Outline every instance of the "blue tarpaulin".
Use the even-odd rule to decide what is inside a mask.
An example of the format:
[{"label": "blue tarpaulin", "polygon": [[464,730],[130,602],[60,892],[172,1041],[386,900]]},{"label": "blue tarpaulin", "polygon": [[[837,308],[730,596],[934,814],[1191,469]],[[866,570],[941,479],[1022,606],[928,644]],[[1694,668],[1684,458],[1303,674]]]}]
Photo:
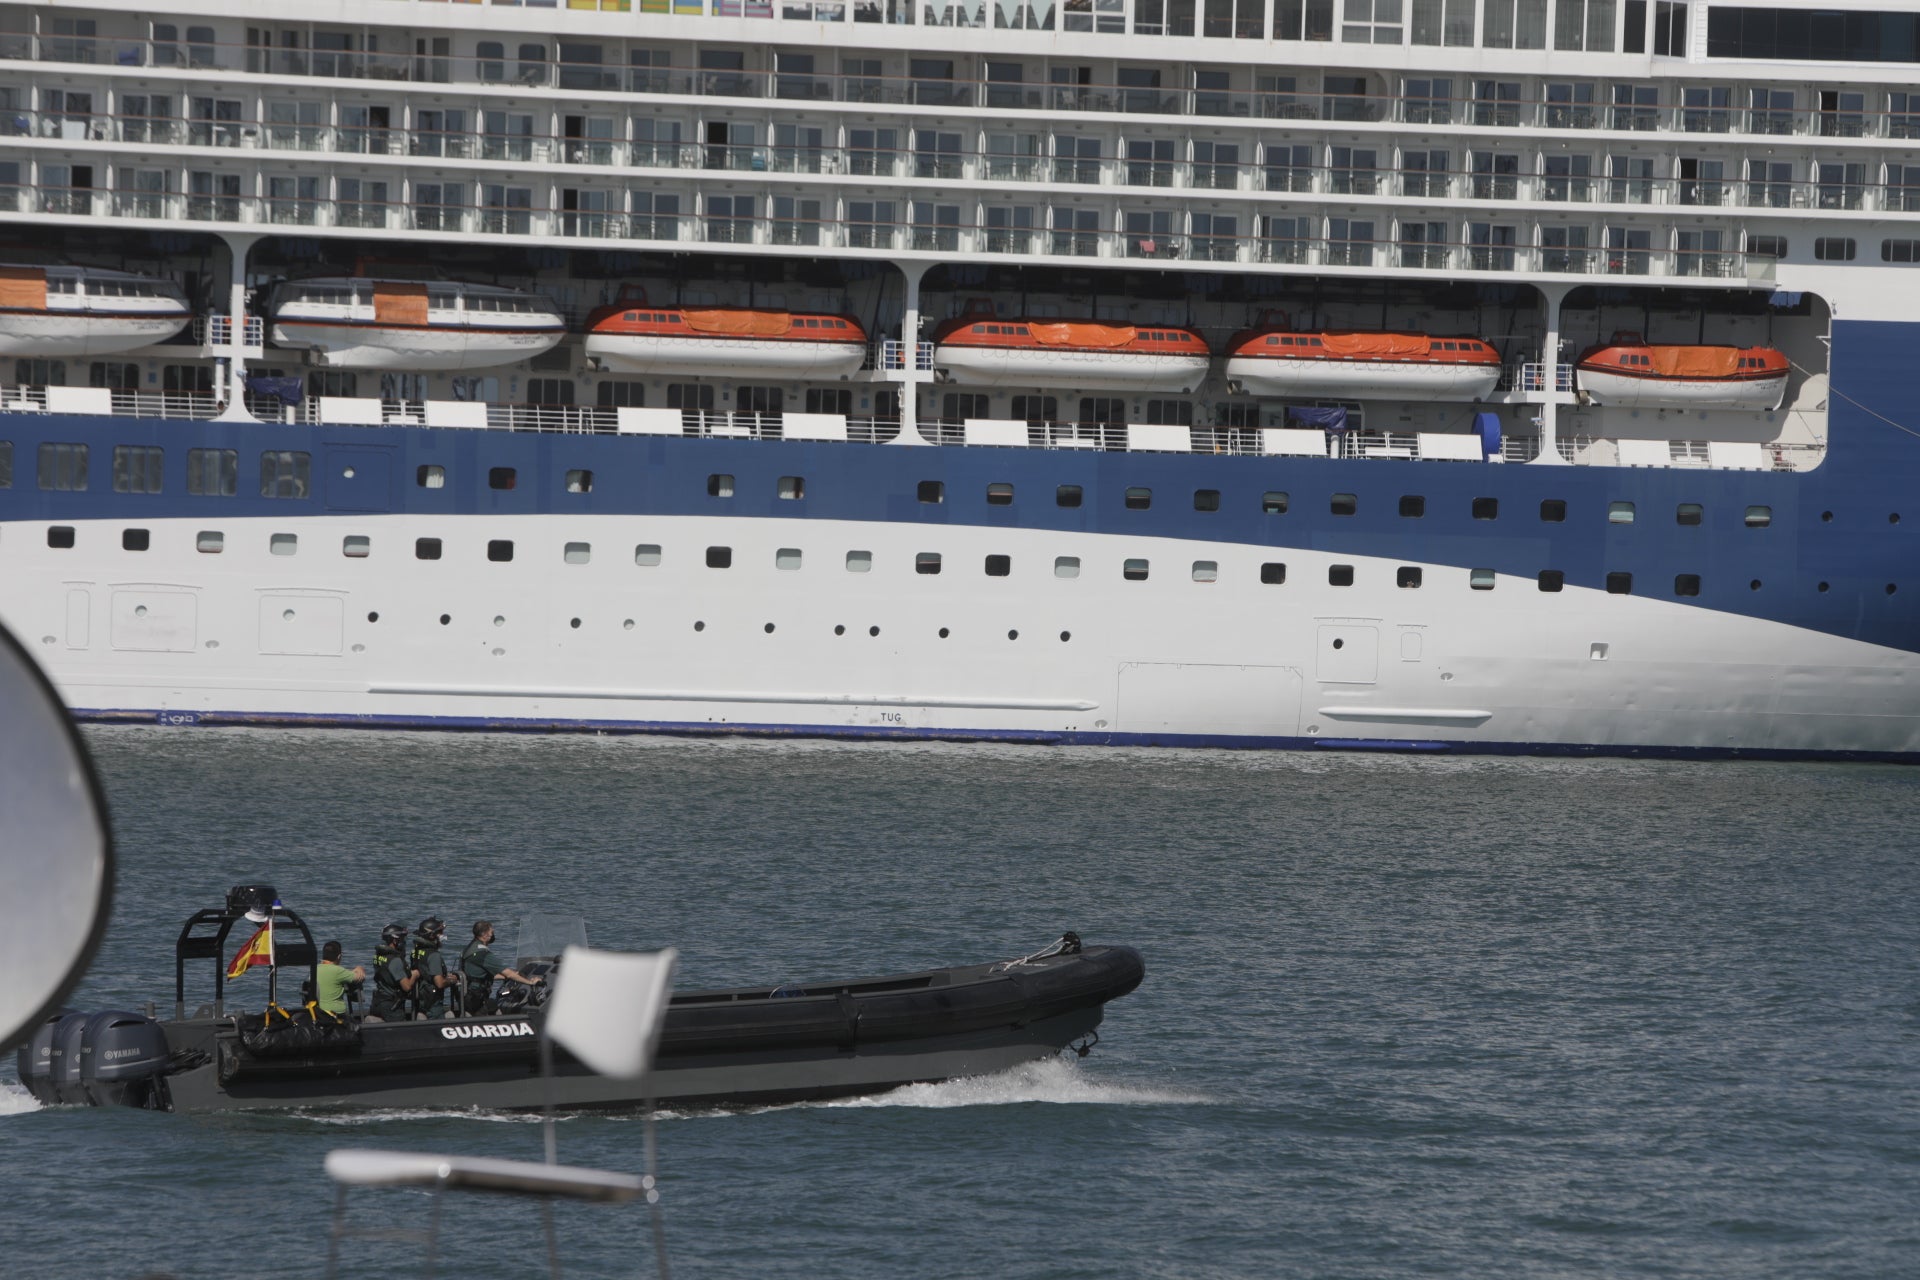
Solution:
[{"label": "blue tarpaulin", "polygon": [[1497,413],[1481,412],[1475,415],[1474,427],[1481,441],[1484,457],[1493,457],[1501,453],[1502,435],[1501,421]]},{"label": "blue tarpaulin", "polygon": [[245,379],[246,387],[251,394],[262,397],[278,399],[283,405],[299,406],[304,400],[304,379],[299,376],[250,376]]},{"label": "blue tarpaulin", "polygon": [[1340,431],[1347,429],[1348,409],[1338,406],[1300,406],[1288,405],[1285,412],[1289,422],[1308,427],[1318,426],[1329,430]]}]

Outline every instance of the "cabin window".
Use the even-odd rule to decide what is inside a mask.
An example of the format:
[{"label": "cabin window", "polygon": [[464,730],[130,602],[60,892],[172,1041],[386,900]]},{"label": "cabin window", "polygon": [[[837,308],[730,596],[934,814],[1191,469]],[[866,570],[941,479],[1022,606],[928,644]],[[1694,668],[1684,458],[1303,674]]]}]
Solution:
[{"label": "cabin window", "polygon": [[861,573],[866,573],[871,571],[873,561],[871,550],[849,550],[846,555],[845,567],[848,572]]},{"label": "cabin window", "polygon": [[1632,501],[1614,501],[1609,504],[1608,511],[1608,522],[1614,524],[1628,524],[1633,523],[1635,516],[1635,507]]},{"label": "cabin window", "polygon": [[726,569],[731,567],[732,561],[732,548],[727,546],[708,546],[705,552],[705,563],[707,567],[714,569]]},{"label": "cabin window", "polygon": [[734,477],[729,474],[716,474],[709,474],[707,485],[708,496],[719,498],[731,498],[734,494]]},{"label": "cabin window", "polygon": [[593,471],[586,469],[570,469],[565,472],[565,492],[573,494],[583,494],[591,492],[594,478]]},{"label": "cabin window", "polygon": [[1328,567],[1328,581],[1330,586],[1339,587],[1349,587],[1353,585],[1354,579],[1354,566],[1347,564],[1335,564]]},{"label": "cabin window", "polygon": [[260,467],[260,497],[304,499],[310,496],[311,455],[303,451],[267,451],[262,453]]},{"label": "cabin window", "polygon": [[935,480],[921,480],[917,486],[917,498],[920,503],[927,504],[941,504],[944,500],[944,482]]},{"label": "cabin window", "polygon": [[1567,510],[1565,501],[1558,499],[1545,499],[1540,503],[1540,519],[1544,522],[1564,522]]},{"label": "cabin window", "polygon": [[1152,496],[1151,488],[1135,486],[1125,489],[1124,502],[1126,509],[1133,510],[1141,510],[1150,509]]},{"label": "cabin window", "polygon": [[88,486],[88,468],[89,448],[86,444],[64,443],[42,443],[38,448],[38,485],[40,489],[54,491],[85,491]]},{"label": "cabin window", "polygon": [[1006,577],[1010,575],[1010,568],[1011,560],[1009,555],[1001,554],[990,554],[985,557],[984,567],[986,576],[999,577]]},{"label": "cabin window", "polygon": [[1399,500],[1399,515],[1404,518],[1420,518],[1424,516],[1425,510],[1425,500],[1423,495],[1402,495]]},{"label": "cabin window", "polygon": [[1843,237],[1822,237],[1816,239],[1814,245],[1814,258],[1823,261],[1852,261],[1856,257],[1857,245],[1855,239]]},{"label": "cabin window", "polygon": [[1396,586],[1403,589],[1416,589],[1422,586],[1423,573],[1422,568],[1417,566],[1400,566],[1396,571]]},{"label": "cabin window", "polygon": [[1261,502],[1261,509],[1263,514],[1271,515],[1284,514],[1288,510],[1289,502],[1289,494],[1282,491],[1269,491],[1263,494]]},{"label": "cabin window", "polygon": [[0,441],[0,489],[12,488],[12,481],[13,444],[8,441]]},{"label": "cabin window", "polygon": [[487,548],[487,558],[489,562],[501,563],[510,562],[514,555],[514,544],[512,540],[502,539],[497,539],[488,541]]},{"label": "cabin window", "polygon": [[1014,487],[1011,483],[995,482],[988,485],[986,495],[987,505],[1008,506],[1013,503]]},{"label": "cabin window", "polygon": [[114,446],[112,468],[113,489],[117,493],[161,493],[163,453],[162,448],[150,446]]},{"label": "cabin window", "polygon": [[1676,509],[1676,521],[1679,526],[1700,526],[1703,521],[1703,505],[1696,503],[1681,503]]},{"label": "cabin window", "polygon": [[1217,581],[1218,577],[1218,565],[1217,561],[1201,560],[1193,562],[1191,572],[1192,580],[1196,582],[1209,583]]},{"label": "cabin window", "polygon": [[275,533],[270,536],[269,550],[272,555],[279,556],[294,556],[297,552],[298,541],[297,535],[290,533]]},{"label": "cabin window", "polygon": [[801,549],[795,548],[777,548],[775,555],[775,566],[777,570],[788,571],[797,571],[802,567],[803,553]]},{"label": "cabin window", "polygon": [[591,556],[591,545],[586,542],[571,541],[564,544],[563,552],[563,562],[567,564],[585,564],[590,562]]},{"label": "cabin window", "polygon": [[1147,579],[1149,575],[1149,561],[1144,558],[1128,558],[1123,564],[1123,576],[1126,581],[1142,581]]},{"label": "cabin window", "polygon": [[441,539],[430,537],[416,538],[415,549],[416,559],[427,561],[436,561],[441,559],[443,554],[443,544]]},{"label": "cabin window", "polygon": [[1910,264],[1920,261],[1920,240],[1906,239],[1888,239],[1881,242],[1881,257],[1884,262]]},{"label": "cabin window", "polygon": [[1470,570],[1469,581],[1470,588],[1474,590],[1490,591],[1495,587],[1497,576],[1495,570],[1488,568],[1475,568]]},{"label": "cabin window", "polygon": [[1490,497],[1479,497],[1472,500],[1471,510],[1472,518],[1476,520],[1493,520],[1498,518],[1498,500]]},{"label": "cabin window", "polygon": [[1762,528],[1770,526],[1771,520],[1771,506],[1748,506],[1745,511],[1744,520],[1746,527],[1753,528]]},{"label": "cabin window", "polygon": [[489,469],[488,476],[488,487],[493,490],[513,490],[517,483],[517,473],[515,468],[505,467],[494,467]]},{"label": "cabin window", "polygon": [[224,534],[219,531],[199,531],[196,536],[195,546],[197,551],[204,554],[220,554],[224,547]]},{"label": "cabin window", "polygon": [[58,549],[71,549],[75,544],[75,531],[73,526],[49,526],[46,535],[46,540],[49,548]]},{"label": "cabin window", "polygon": [[416,486],[427,489],[439,489],[445,487],[445,470],[442,465],[419,465],[416,470]]},{"label": "cabin window", "polygon": [[661,563],[662,553],[660,544],[639,544],[635,546],[634,561],[637,566],[644,567],[655,567]]},{"label": "cabin window", "polygon": [[1332,495],[1330,502],[1331,513],[1336,516],[1354,516],[1357,511],[1357,496],[1350,493],[1337,493]]},{"label": "cabin window", "polygon": [[143,528],[124,528],[122,532],[122,550],[143,552],[148,550],[150,545],[150,530]]},{"label": "cabin window", "polygon": [[1080,573],[1080,559],[1076,556],[1061,556],[1056,558],[1054,566],[1054,573],[1057,578],[1069,579],[1078,577]]},{"label": "cabin window", "polygon": [[1624,595],[1632,593],[1632,573],[1615,571],[1607,573],[1605,580],[1605,586],[1607,593]]},{"label": "cabin window", "polygon": [[1267,562],[1262,564],[1260,572],[1260,581],[1267,585],[1283,585],[1286,580],[1286,564],[1279,562]]},{"label": "cabin window", "polygon": [[1675,596],[1686,597],[1696,597],[1700,594],[1701,578],[1696,574],[1680,574],[1675,576],[1674,585]]},{"label": "cabin window", "polygon": [[1221,498],[1220,491],[1212,489],[1202,489],[1194,491],[1194,510],[1204,512],[1212,512],[1220,510],[1221,504]]},{"label": "cabin window", "polygon": [[778,478],[776,491],[778,499],[791,500],[798,500],[804,498],[805,488],[804,478],[799,476],[782,476]]},{"label": "cabin window", "polygon": [[645,403],[645,384],[637,381],[603,380],[596,385],[596,396],[598,405],[603,408],[634,407],[643,407]]},{"label": "cabin window", "polygon": [[1078,485],[1059,485],[1056,491],[1056,501],[1058,506],[1064,508],[1077,508],[1082,505],[1083,497],[1082,487]]},{"label": "cabin window", "polygon": [[1564,572],[1559,570],[1543,570],[1538,573],[1537,578],[1538,589],[1542,592],[1555,593],[1562,591],[1564,586]]},{"label": "cabin window", "polygon": [[915,570],[917,574],[926,575],[938,575],[941,570],[941,554],[936,552],[921,552],[916,554],[915,561]]}]

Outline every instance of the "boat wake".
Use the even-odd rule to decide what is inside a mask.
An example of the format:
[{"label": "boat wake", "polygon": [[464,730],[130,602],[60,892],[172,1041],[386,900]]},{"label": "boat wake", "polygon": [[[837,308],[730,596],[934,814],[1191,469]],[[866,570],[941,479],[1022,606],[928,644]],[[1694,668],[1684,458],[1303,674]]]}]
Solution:
[{"label": "boat wake", "polygon": [[31,1113],[42,1108],[42,1104],[31,1096],[24,1087],[14,1084],[0,1082],[0,1116]]},{"label": "boat wake", "polygon": [[881,1095],[811,1104],[831,1108],[913,1107],[929,1109],[1033,1103],[1109,1105],[1190,1105],[1210,1103],[1211,1099],[1199,1094],[1092,1078],[1064,1057],[1022,1065],[993,1075],[906,1086]]}]

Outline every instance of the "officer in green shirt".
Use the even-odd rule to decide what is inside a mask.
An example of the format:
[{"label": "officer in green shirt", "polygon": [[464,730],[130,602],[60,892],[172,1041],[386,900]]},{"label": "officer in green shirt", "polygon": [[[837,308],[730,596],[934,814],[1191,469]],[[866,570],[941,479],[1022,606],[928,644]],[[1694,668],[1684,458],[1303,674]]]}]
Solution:
[{"label": "officer in green shirt", "polygon": [[473,938],[461,954],[461,972],[465,982],[465,1012],[470,1016],[496,1013],[492,994],[493,981],[498,976],[529,985],[541,983],[540,976],[528,977],[509,967],[489,949],[496,935],[490,921],[482,919],[473,923]]},{"label": "officer in green shirt", "polygon": [[320,963],[316,970],[316,1002],[319,1009],[343,1017],[347,1014],[350,989],[366,977],[365,968],[357,966],[349,970],[339,962],[344,948],[338,940],[332,940],[323,944]]},{"label": "officer in green shirt", "polygon": [[415,932],[408,963],[413,973],[413,982],[410,988],[415,1017],[429,1019],[445,1016],[447,1009],[447,988],[455,981],[448,973],[441,947],[445,933],[445,923],[438,917],[427,917]]}]

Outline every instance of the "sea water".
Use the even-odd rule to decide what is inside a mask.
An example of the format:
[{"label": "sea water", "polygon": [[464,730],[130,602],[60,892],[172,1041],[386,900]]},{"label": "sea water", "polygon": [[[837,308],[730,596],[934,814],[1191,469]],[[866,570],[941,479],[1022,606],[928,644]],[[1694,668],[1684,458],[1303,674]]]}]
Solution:
[{"label": "sea water", "polygon": [[[511,924],[532,909],[583,914],[600,946],[680,949],[684,986],[760,985],[1015,957],[1072,931],[1141,949],[1149,970],[1139,991],[1111,1005],[1092,1056],[835,1104],[665,1114],[658,1122],[668,1257],[676,1277],[1565,1277],[1887,1277],[1920,1274],[1920,771],[1894,768],[576,737],[511,737],[121,728],[88,732],[112,806],[120,870],[113,926],[75,1004],[171,1007],[172,943],[185,916],[258,879],[364,963],[383,923],[443,915],[456,946],[476,916]],[[36,1106],[0,1072],[0,1272],[8,1276],[320,1275],[334,1195],[320,1168],[327,1149],[356,1146],[539,1159],[541,1128],[525,1116],[426,1109],[366,1115],[170,1115]],[[538,1212],[506,1199],[449,1199],[441,1274],[480,1278],[545,1274]],[[561,1207],[561,1254],[572,1276],[651,1275],[649,1221],[638,1207]],[[637,1172],[645,1127],[636,1113],[564,1118],[558,1148],[570,1163]],[[347,1203],[357,1226],[424,1226],[424,1193],[356,1191]],[[423,1259],[412,1245],[345,1241],[347,1275],[413,1275]]]}]

